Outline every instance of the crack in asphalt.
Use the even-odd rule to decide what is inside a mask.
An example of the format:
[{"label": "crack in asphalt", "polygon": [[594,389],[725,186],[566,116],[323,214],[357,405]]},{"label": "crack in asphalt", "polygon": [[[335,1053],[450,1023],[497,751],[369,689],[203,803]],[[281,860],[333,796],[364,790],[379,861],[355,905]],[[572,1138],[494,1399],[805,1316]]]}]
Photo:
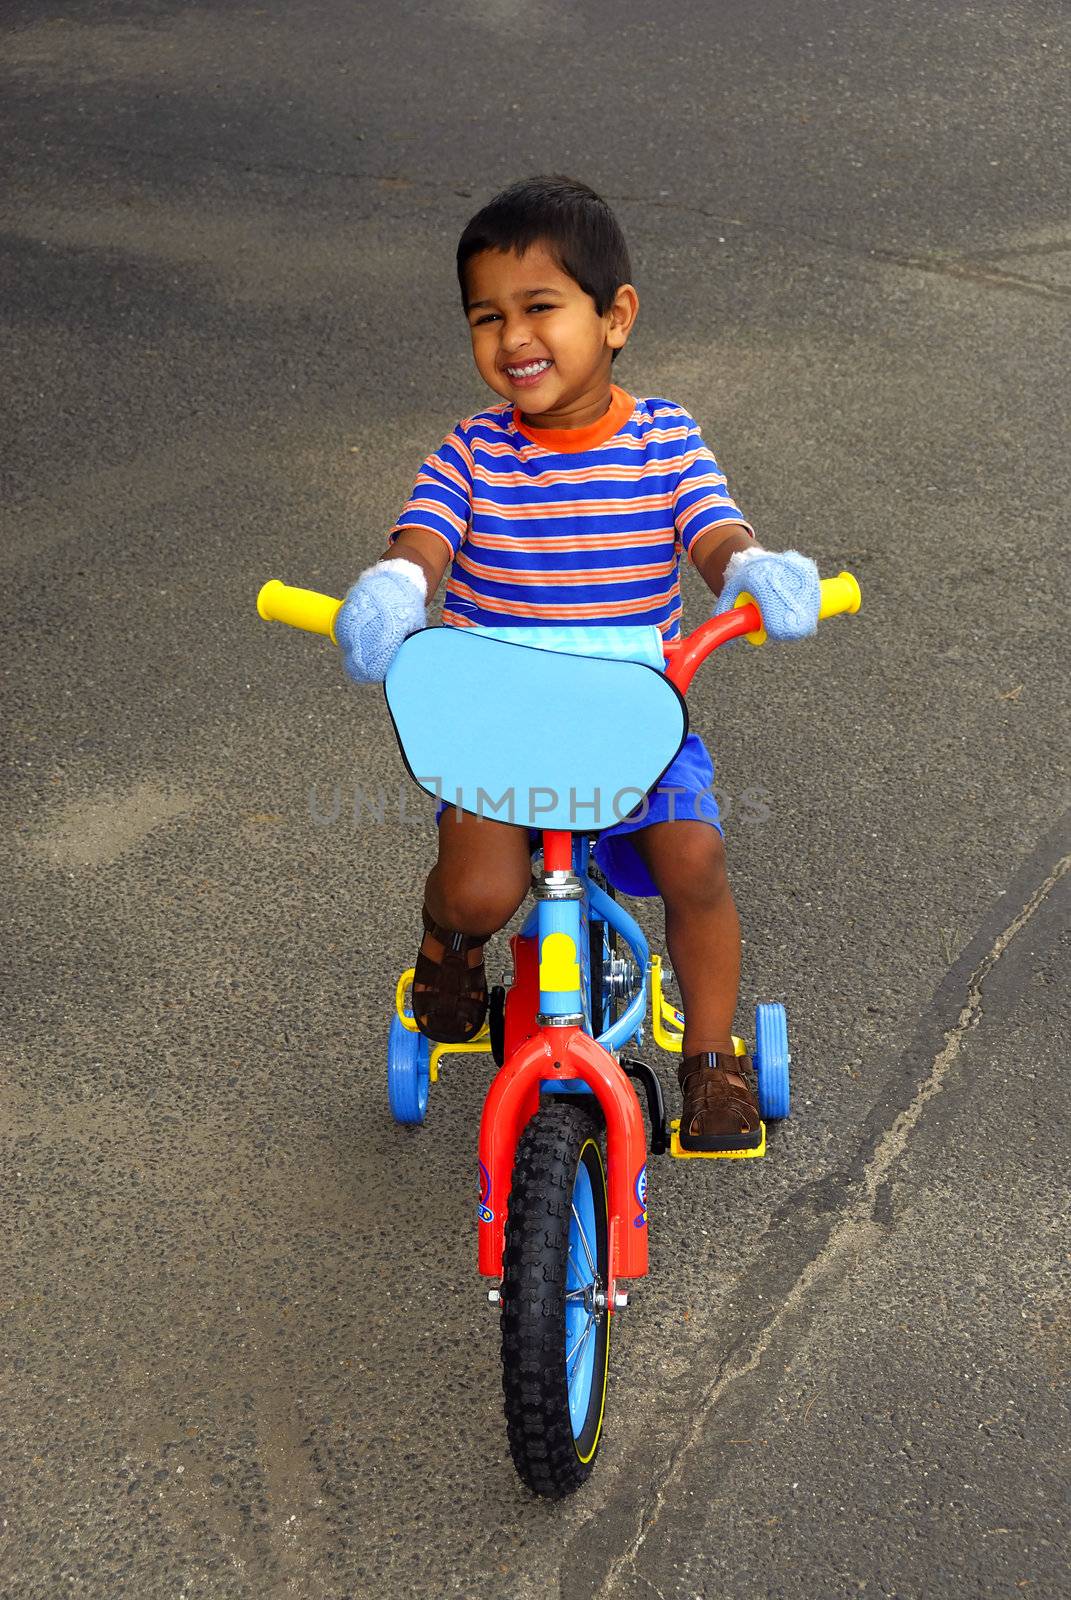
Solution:
[{"label": "crack in asphalt", "polygon": [[861,1182],[821,1247],[805,1265],[747,1353],[733,1352],[720,1364],[714,1380],[698,1395],[690,1428],[665,1463],[651,1495],[641,1509],[636,1533],[627,1547],[610,1562],[599,1585],[591,1591],[592,1600],[611,1600],[621,1576],[632,1566],[660,1518],[669,1493],[681,1477],[693,1447],[698,1443],[709,1417],[727,1390],[756,1371],[769,1347],[788,1319],[807,1302],[813,1289],[833,1271],[844,1256],[866,1242],[876,1226],[884,1226],[894,1172],[928,1104],[942,1092],[966,1035],[982,1019],[984,982],[1009,945],[1033,917],[1071,866],[1071,852],[1060,858],[1005,927],[969,975],[964,999],[953,1024],[945,1031],[945,1041],[908,1105],[880,1133],[862,1167]]},{"label": "crack in asphalt", "polygon": [[1071,252],[1071,236],[1055,239],[1045,243],[1038,243],[1001,247],[987,252],[987,260],[999,261],[1015,257],[1045,257],[1051,255]]},{"label": "crack in asphalt", "polygon": [[1049,284],[1022,274],[1006,272],[966,258],[950,258],[909,256],[879,249],[871,249],[868,253],[873,257],[904,268],[943,275],[1034,295],[1049,299],[1071,299],[1071,286]]}]

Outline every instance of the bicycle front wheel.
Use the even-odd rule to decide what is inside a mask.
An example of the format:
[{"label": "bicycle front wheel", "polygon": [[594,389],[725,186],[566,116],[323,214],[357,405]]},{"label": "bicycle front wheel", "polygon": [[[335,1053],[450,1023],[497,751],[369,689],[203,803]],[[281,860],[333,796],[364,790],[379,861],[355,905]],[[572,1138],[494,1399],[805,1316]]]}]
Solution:
[{"label": "bicycle front wheel", "polygon": [[536,1494],[557,1499],[577,1490],[592,1472],[602,1432],[609,1352],[609,1319],[606,1308],[608,1269],[606,1180],[594,1120],[576,1104],[545,1104],[531,1121],[518,1144],[506,1222],[501,1322],[505,1409],[511,1454],[520,1477]]}]

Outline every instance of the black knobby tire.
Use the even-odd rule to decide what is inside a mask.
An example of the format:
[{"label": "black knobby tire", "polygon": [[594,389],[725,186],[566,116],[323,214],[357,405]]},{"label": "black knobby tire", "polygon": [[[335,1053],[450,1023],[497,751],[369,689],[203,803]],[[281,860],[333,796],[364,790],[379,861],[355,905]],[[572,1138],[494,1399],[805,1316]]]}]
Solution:
[{"label": "black knobby tire", "polygon": [[604,1310],[594,1328],[595,1350],[590,1395],[582,1425],[574,1434],[566,1373],[566,1292],[573,1191],[581,1161],[585,1165],[595,1203],[595,1257],[604,1292],[607,1274],[606,1188],[596,1123],[582,1107],[548,1101],[531,1120],[518,1143],[506,1222],[501,1322],[504,1396],[508,1438],[513,1461],[522,1479],[537,1495],[560,1499],[581,1487],[592,1471],[601,1436],[609,1347],[609,1318]]}]

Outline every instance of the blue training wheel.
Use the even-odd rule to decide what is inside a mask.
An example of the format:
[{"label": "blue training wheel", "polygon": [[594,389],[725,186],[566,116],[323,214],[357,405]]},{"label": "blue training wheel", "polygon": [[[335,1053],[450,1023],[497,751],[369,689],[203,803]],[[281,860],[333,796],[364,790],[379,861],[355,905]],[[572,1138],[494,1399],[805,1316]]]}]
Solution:
[{"label": "blue training wheel", "polygon": [[430,1076],[430,1046],[426,1035],[406,1029],[396,1014],[391,1023],[388,1042],[388,1092],[391,1112],[397,1122],[410,1125],[422,1123],[426,1117]]},{"label": "blue training wheel", "polygon": [[756,1041],[753,1060],[758,1082],[758,1097],[760,1113],[765,1120],[778,1120],[788,1116],[790,1107],[789,1052],[787,1020],[784,1006],[779,1003],[761,1003],[756,1008]]}]

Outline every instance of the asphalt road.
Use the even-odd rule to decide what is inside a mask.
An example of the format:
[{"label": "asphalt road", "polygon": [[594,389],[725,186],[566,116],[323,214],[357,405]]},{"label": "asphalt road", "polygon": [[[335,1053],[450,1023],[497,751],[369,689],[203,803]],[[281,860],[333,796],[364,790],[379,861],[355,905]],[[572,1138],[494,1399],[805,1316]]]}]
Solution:
[{"label": "asphalt road", "polygon": [[[441,5],[12,2],[3,14],[4,671],[5,774],[0,1333],[0,1593],[4,1600],[419,1596],[1049,1596],[1066,1593],[1068,1330],[1066,892],[1067,315],[1071,273],[1065,162],[1069,30],[1061,5],[913,0],[644,5],[460,0]],[[761,1163],[658,1164],[651,1180],[653,1270],[616,1328],[608,1430],[595,1479],[565,1507],[534,1502],[511,1473],[500,1414],[495,1323],[474,1268],[475,1136],[487,1058],[449,1064],[421,1132],[394,1128],[385,1109],[383,1042],[396,973],[411,963],[432,837],[419,798],[401,813],[403,774],[381,698],[346,685],[328,646],[258,623],[252,597],[269,575],[339,593],[376,554],[423,454],[482,400],[451,276],[455,237],[474,206],[518,174],[573,171],[614,202],[633,247],[642,319],[615,376],[635,393],[673,395],[698,415],[760,535],[860,576],[865,610],[792,651],[727,650],[689,695],[694,722],[716,752],[745,937],[744,996],[786,999],[793,1031],[796,1107]],[[692,575],[686,620],[701,618],[705,594]]]}]

